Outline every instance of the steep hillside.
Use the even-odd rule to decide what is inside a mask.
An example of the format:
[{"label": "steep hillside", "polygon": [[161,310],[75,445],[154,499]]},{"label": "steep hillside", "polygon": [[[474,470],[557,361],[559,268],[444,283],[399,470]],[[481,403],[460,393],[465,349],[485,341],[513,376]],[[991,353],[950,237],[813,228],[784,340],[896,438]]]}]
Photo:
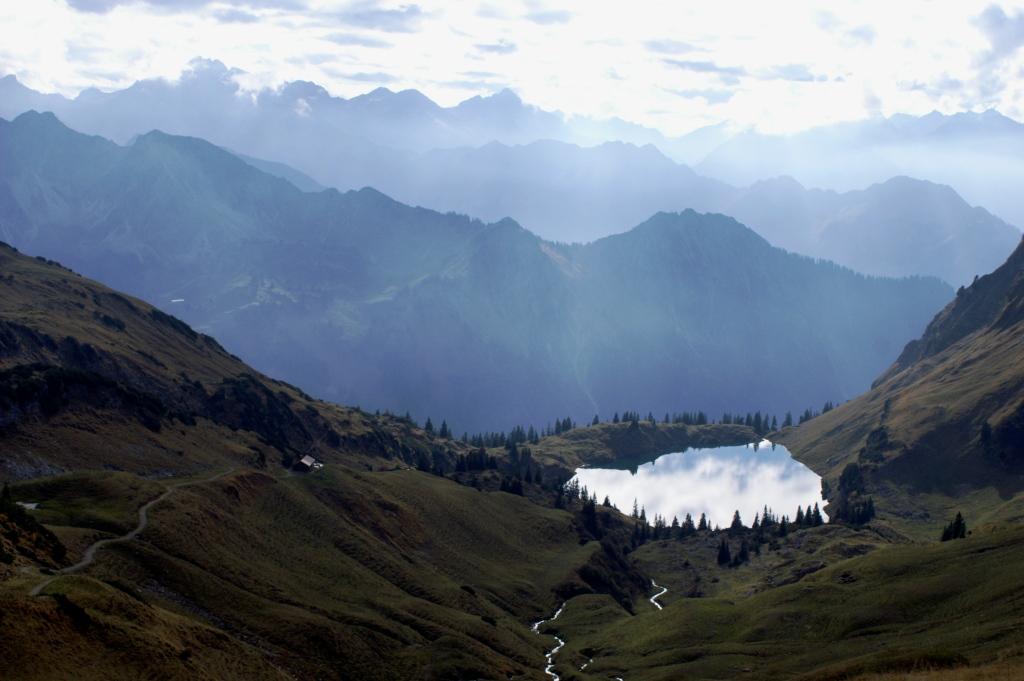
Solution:
[{"label": "steep hillside", "polygon": [[[783,564],[811,556],[818,562],[795,582],[765,589],[751,589],[749,583],[772,558],[768,551],[740,569],[717,569],[723,580],[737,580],[741,583],[708,597],[691,597],[669,590],[662,610],[651,609],[633,618],[599,596],[570,600],[559,631],[567,641],[558,672],[568,681],[595,681],[617,677],[647,681],[683,679],[796,679],[800,680],[921,681],[1007,680],[1020,678],[1024,665],[1019,611],[1014,604],[1023,586],[1019,566],[1024,557],[1024,534],[1020,527],[949,543],[879,548],[866,555],[828,558],[815,546],[836,527],[804,533],[772,552]],[[674,550],[672,542],[645,547],[649,561]],[[688,572],[699,564],[691,548]]]},{"label": "steep hillside", "polygon": [[920,339],[910,343],[893,365],[866,394],[783,435],[782,440],[801,459],[834,481],[848,464],[858,465],[869,489],[877,492],[880,515],[898,526],[915,531],[934,532],[961,508],[975,521],[1019,515],[1020,493],[1024,486],[1024,290],[1024,244],[1001,267],[958,292],[955,300],[936,316]]},{"label": "steep hillside", "polygon": [[[400,439],[414,431],[399,422],[376,422],[362,412],[318,403],[291,386],[263,377],[224,350],[217,342],[158,309],[90,281],[47,260],[27,258],[4,244],[0,249],[0,421],[7,445],[1,467],[5,477],[16,479],[77,469],[106,467],[146,474],[174,474],[263,458],[269,465],[306,453],[336,461],[351,446],[357,461],[368,455],[389,457],[412,452]],[[124,432],[111,441],[116,423]]]},{"label": "steep hillside", "polygon": [[[281,678],[539,678],[546,640],[528,627],[570,593],[609,593],[626,608],[646,589],[646,580],[623,559],[616,519],[606,512],[604,541],[596,542],[571,513],[552,507],[553,490],[529,482],[524,496],[496,491],[503,467],[459,482],[418,468],[450,473],[466,445],[424,432],[404,419],[378,416],[313,400],[295,388],[260,375],[183,322],[45,260],[30,258],[2,245],[0,259],[0,481],[11,484],[0,505],[0,635],[6,643],[0,673],[5,678]],[[326,466],[300,475],[282,465],[310,453]]]},{"label": "steep hillside", "polygon": [[306,193],[201,140],[150,132],[126,148],[69,131],[50,114],[27,114],[0,126],[0,151],[11,161],[0,168],[0,234],[17,246],[67,263],[82,272],[172,310],[261,370],[286,379],[319,397],[445,419],[460,431],[544,424],[561,413],[582,421],[628,407],[664,411],[802,410],[812,404],[852,397],[865,389],[953,293],[935,279],[874,280],[830,264],[784,253],[731,219],[691,212],[659,215],[627,233],[574,248],[544,241],[508,219],[492,224],[400,204],[375,191]]}]

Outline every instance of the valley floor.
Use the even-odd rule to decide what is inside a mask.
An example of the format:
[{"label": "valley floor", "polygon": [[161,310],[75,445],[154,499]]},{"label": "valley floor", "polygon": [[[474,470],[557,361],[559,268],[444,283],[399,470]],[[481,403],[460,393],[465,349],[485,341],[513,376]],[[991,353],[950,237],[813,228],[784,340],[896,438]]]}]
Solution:
[{"label": "valley floor", "polygon": [[[331,465],[313,476],[241,470],[181,483],[154,484],[127,474],[98,473],[32,481],[15,486],[16,496],[41,500],[39,514],[68,524],[50,526],[69,546],[66,563],[81,561],[87,538],[130,536],[146,503],[151,523],[128,540],[104,544],[78,574],[46,576],[33,566],[7,568],[0,586],[0,633],[8,643],[4,664],[10,678],[134,678],[159,671],[164,678],[331,678],[329,669],[358,669],[362,679],[547,678],[545,658],[556,635],[566,643],[554,654],[552,671],[563,681],[776,678],[935,681],[1011,679],[1024,672],[1024,528],[994,529],[946,544],[901,543],[871,530],[832,525],[803,529],[765,543],[749,562],[734,568],[715,564],[720,537],[735,544],[741,537],[713,533],[643,543],[627,557],[633,571],[648,576],[629,601],[606,592],[614,579],[598,541],[577,540],[573,513],[542,506],[516,494],[483,491],[426,473],[403,469],[360,472]],[[530,625],[560,605],[559,592],[566,597],[562,613],[533,632]],[[69,496],[69,487],[95,493],[93,504]],[[75,510],[109,508],[102,518]],[[390,661],[382,668],[369,661],[383,654]],[[82,675],[91,664],[101,673]]]}]

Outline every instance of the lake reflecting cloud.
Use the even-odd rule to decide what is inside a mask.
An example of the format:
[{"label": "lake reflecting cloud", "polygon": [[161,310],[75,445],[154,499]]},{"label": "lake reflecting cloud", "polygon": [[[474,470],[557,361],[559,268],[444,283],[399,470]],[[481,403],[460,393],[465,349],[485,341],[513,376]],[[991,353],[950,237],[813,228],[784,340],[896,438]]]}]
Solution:
[{"label": "lake reflecting cloud", "polygon": [[630,512],[634,499],[646,509],[647,516],[651,521],[659,513],[669,521],[676,515],[681,521],[688,512],[696,519],[705,512],[713,525],[729,526],[734,511],[739,510],[743,522],[749,526],[756,514],[767,506],[778,514],[793,516],[798,505],[804,507],[820,502],[820,477],[808,468],[794,459],[785,447],[765,441],[758,444],[690,450],[664,455],[632,469],[584,468],[576,470],[576,479],[597,495],[599,503],[607,495],[622,511]]}]

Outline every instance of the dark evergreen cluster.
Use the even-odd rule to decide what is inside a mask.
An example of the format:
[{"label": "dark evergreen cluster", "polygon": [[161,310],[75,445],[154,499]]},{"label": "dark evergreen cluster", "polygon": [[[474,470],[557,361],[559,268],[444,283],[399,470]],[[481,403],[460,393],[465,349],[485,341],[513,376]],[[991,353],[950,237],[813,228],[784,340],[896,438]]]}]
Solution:
[{"label": "dark evergreen cluster", "polygon": [[[837,521],[842,521],[856,525],[862,525],[874,518],[875,514],[874,502],[871,496],[866,495],[865,482],[861,467],[855,463],[849,463],[844,469],[840,476],[838,483],[838,496],[834,503],[834,516]],[[831,487],[823,483],[823,492],[831,493]]]},{"label": "dark evergreen cluster", "polygon": [[962,539],[967,537],[967,528],[963,516],[959,511],[954,520],[949,523],[943,530],[941,536],[941,541],[944,542],[956,539]]},{"label": "dark evergreen cluster", "polygon": [[[759,435],[763,436],[780,428],[794,425],[793,415],[787,412],[780,426],[777,416],[760,412],[734,413],[726,412],[719,421],[709,418],[706,412],[699,410],[670,413],[666,412],[660,420],[662,424],[699,426],[713,424],[731,424],[748,426]],[[563,434],[577,428],[578,424],[570,417],[556,419],[543,428],[516,426],[506,433],[501,431],[462,435],[461,441],[469,446],[488,448],[506,447],[510,444],[538,444],[541,438]],[[629,423],[631,427],[638,427],[643,422],[655,425],[660,422],[650,410],[645,417],[639,410],[626,410],[622,412],[614,412],[609,424]],[[446,439],[455,437],[445,420],[438,429],[429,416],[423,426],[424,432]],[[821,412],[808,409],[799,417],[800,424],[834,408],[833,402],[826,402]],[[596,413],[588,425],[595,426],[605,422]],[[407,412],[403,418],[412,425],[417,424]]]},{"label": "dark evergreen cluster", "polygon": [[[585,485],[581,487],[578,480],[574,478],[568,483],[557,486],[554,504],[556,508],[562,508],[573,510],[578,503],[580,510],[580,516],[584,529],[595,538],[600,539],[604,534],[605,527],[602,518],[607,522],[609,515],[599,516],[597,509],[598,505],[596,493],[591,492]],[[606,496],[601,506],[605,508],[614,508]]]},{"label": "dark evergreen cluster", "polygon": [[[751,553],[760,554],[761,544],[768,543],[775,549],[777,539],[787,536],[791,532],[820,526],[826,523],[818,505],[799,507],[793,517],[786,515],[779,516],[766,506],[761,513],[756,514],[752,525],[748,527],[744,525],[738,511],[734,513],[730,526],[725,530],[712,526],[706,514],[702,513],[697,523],[689,513],[681,523],[676,516],[669,522],[658,513],[651,522],[644,509],[635,502],[630,516],[633,521],[632,543],[634,547],[649,541],[676,539],[681,541],[698,534],[720,535],[718,559],[720,565],[734,567],[749,561]],[[586,488],[581,489],[575,481],[566,487],[566,495],[588,495]],[[740,539],[734,552],[730,544],[730,538]],[[589,499],[591,504],[596,504],[596,495],[583,497]],[[607,496],[603,505],[610,506]]]},{"label": "dark evergreen cluster", "polygon": [[499,489],[500,491],[518,495],[521,496],[524,494],[523,481],[519,478],[515,478],[503,477],[500,484]]},{"label": "dark evergreen cluster", "polygon": [[484,448],[480,447],[464,455],[459,455],[456,461],[456,472],[465,472],[489,470],[494,470],[498,468],[498,463],[496,458],[487,454],[487,452]]},{"label": "dark evergreen cluster", "polygon": [[777,416],[773,416],[769,419],[767,414],[762,415],[759,411],[752,414],[748,412],[745,417],[738,414],[732,414],[728,413],[724,414],[721,420],[721,424],[731,424],[744,425],[751,428],[760,435],[764,435],[770,432],[776,431],[779,428]]},{"label": "dark evergreen cluster", "polygon": [[[838,405],[828,400],[823,406],[820,412],[808,408],[799,416],[799,424],[802,424],[834,409]],[[791,420],[789,425],[792,425]]]}]

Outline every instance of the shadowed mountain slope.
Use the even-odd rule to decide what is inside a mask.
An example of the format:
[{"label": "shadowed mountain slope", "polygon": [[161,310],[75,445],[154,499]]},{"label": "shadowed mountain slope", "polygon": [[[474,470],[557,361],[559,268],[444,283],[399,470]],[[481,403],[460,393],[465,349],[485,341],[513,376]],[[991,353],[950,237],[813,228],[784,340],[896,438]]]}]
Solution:
[{"label": "shadowed mountain slope", "polygon": [[[546,500],[551,490],[529,483],[525,496],[496,491],[503,469],[476,476],[481,489],[418,469],[451,473],[464,444],[424,432],[408,421],[315,401],[296,389],[262,376],[175,318],[52,263],[0,246],[0,479],[12,483],[13,499],[37,505],[29,519],[4,496],[0,517],[5,533],[0,548],[0,632],[6,644],[0,671],[5,678],[135,678],[157,674],[164,678],[314,678],[413,679],[506,677],[540,680],[545,638],[532,633],[528,624],[554,608],[560,596],[594,591],[612,593],[627,606],[647,583],[626,564],[616,544],[601,544],[579,530],[573,514],[531,500]],[[309,475],[294,474],[281,465],[308,453],[326,464]],[[101,539],[118,540],[96,548],[93,563],[86,548]],[[55,575],[48,571],[84,559],[80,566]],[[617,521],[608,520],[610,542]]]},{"label": "shadowed mountain slope", "polygon": [[956,298],[936,316],[920,339],[909,343],[894,365],[876,381],[870,392],[787,433],[782,438],[795,454],[815,469],[835,480],[850,463],[859,469],[867,487],[878,494],[881,516],[906,529],[934,532],[961,508],[976,522],[988,516],[996,518],[1020,516],[1020,492],[1024,487],[1024,268],[1024,244],[1001,267],[958,292]]},{"label": "shadowed mountain slope", "polygon": [[461,431],[546,423],[554,414],[571,414],[579,421],[633,404],[657,411],[795,410],[859,394],[953,292],[933,279],[881,280],[780,250],[730,218],[692,212],[659,214],[629,232],[580,247],[546,242],[508,219],[492,224],[400,204],[375,191],[306,193],[201,140],[152,132],[126,148],[69,131],[50,114],[28,114],[0,126],[0,150],[11,161],[0,170],[0,235],[20,247],[57,258],[88,274],[169,308],[259,368],[327,399],[446,418]]}]

